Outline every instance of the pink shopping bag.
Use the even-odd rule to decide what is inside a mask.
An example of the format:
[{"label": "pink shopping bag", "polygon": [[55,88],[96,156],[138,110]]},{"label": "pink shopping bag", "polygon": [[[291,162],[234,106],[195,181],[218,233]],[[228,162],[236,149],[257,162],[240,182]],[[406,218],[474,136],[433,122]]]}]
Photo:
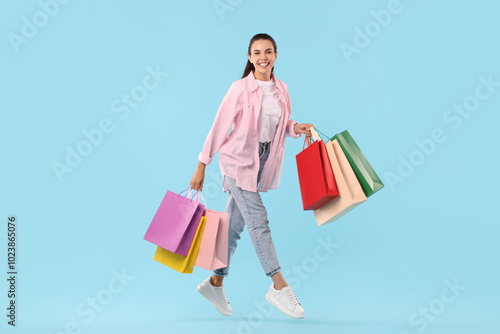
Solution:
[{"label": "pink shopping bag", "polygon": [[367,198],[357,177],[338,141],[335,139],[332,141],[328,141],[325,145],[332,168],[337,184],[340,196],[334,199],[320,208],[314,211],[314,213],[318,226],[333,222],[340,218],[362,203],[367,200]]},{"label": "pink shopping bag", "polygon": [[228,239],[229,219],[228,214],[224,212],[220,212],[208,209],[205,209],[203,214],[206,218],[206,224],[195,265],[208,270],[212,270],[225,267],[227,266],[228,258]]},{"label": "pink shopping bag", "polygon": [[[190,199],[192,188],[188,188],[178,194],[168,191],[163,199],[144,236],[144,239],[171,252],[184,256],[187,256],[200,222],[205,206],[199,202],[199,192],[197,193],[196,200]],[[184,192],[189,189],[187,197],[180,195]]]}]

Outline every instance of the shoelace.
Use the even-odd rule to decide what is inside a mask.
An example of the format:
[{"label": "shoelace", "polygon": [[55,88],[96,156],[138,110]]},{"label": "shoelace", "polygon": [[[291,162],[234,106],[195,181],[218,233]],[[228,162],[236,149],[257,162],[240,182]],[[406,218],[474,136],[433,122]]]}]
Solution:
[{"label": "shoelace", "polygon": [[294,293],[291,289],[287,289],[286,292],[286,294],[293,308],[294,307],[297,305],[301,305],[300,304],[297,298]]},{"label": "shoelace", "polygon": [[223,286],[221,286],[219,290],[221,292],[222,298],[225,304],[229,304],[229,302],[225,294],[225,291]]}]

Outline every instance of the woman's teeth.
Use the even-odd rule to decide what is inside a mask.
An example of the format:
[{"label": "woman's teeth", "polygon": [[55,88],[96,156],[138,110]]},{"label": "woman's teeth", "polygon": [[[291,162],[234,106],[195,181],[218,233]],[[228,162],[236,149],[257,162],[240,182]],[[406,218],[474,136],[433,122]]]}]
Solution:
[{"label": "woman's teeth", "polygon": [[262,67],[265,68],[270,64],[268,63],[262,63],[258,65]]}]

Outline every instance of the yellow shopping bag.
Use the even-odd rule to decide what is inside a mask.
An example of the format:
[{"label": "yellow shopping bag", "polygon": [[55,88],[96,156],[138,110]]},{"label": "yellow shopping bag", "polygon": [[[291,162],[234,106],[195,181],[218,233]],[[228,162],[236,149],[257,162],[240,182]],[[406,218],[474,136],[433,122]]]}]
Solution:
[{"label": "yellow shopping bag", "polygon": [[201,220],[190,248],[189,252],[187,256],[183,256],[169,251],[158,246],[157,247],[156,252],[153,259],[181,273],[192,273],[196,260],[200,246],[204,229],[206,222],[206,217],[202,216]]}]

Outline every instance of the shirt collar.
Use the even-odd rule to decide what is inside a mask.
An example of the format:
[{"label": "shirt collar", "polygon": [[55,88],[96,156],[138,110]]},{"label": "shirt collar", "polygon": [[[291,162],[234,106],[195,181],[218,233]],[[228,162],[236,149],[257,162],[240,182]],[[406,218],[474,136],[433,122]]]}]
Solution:
[{"label": "shirt collar", "polygon": [[[247,85],[251,92],[255,91],[256,89],[260,88],[260,87],[257,82],[253,73],[253,71],[250,71],[248,75],[245,78],[247,82]],[[283,89],[281,85],[281,83],[276,77],[272,71],[271,73],[271,79],[274,79],[274,81],[279,92],[280,96],[283,96]]]}]

